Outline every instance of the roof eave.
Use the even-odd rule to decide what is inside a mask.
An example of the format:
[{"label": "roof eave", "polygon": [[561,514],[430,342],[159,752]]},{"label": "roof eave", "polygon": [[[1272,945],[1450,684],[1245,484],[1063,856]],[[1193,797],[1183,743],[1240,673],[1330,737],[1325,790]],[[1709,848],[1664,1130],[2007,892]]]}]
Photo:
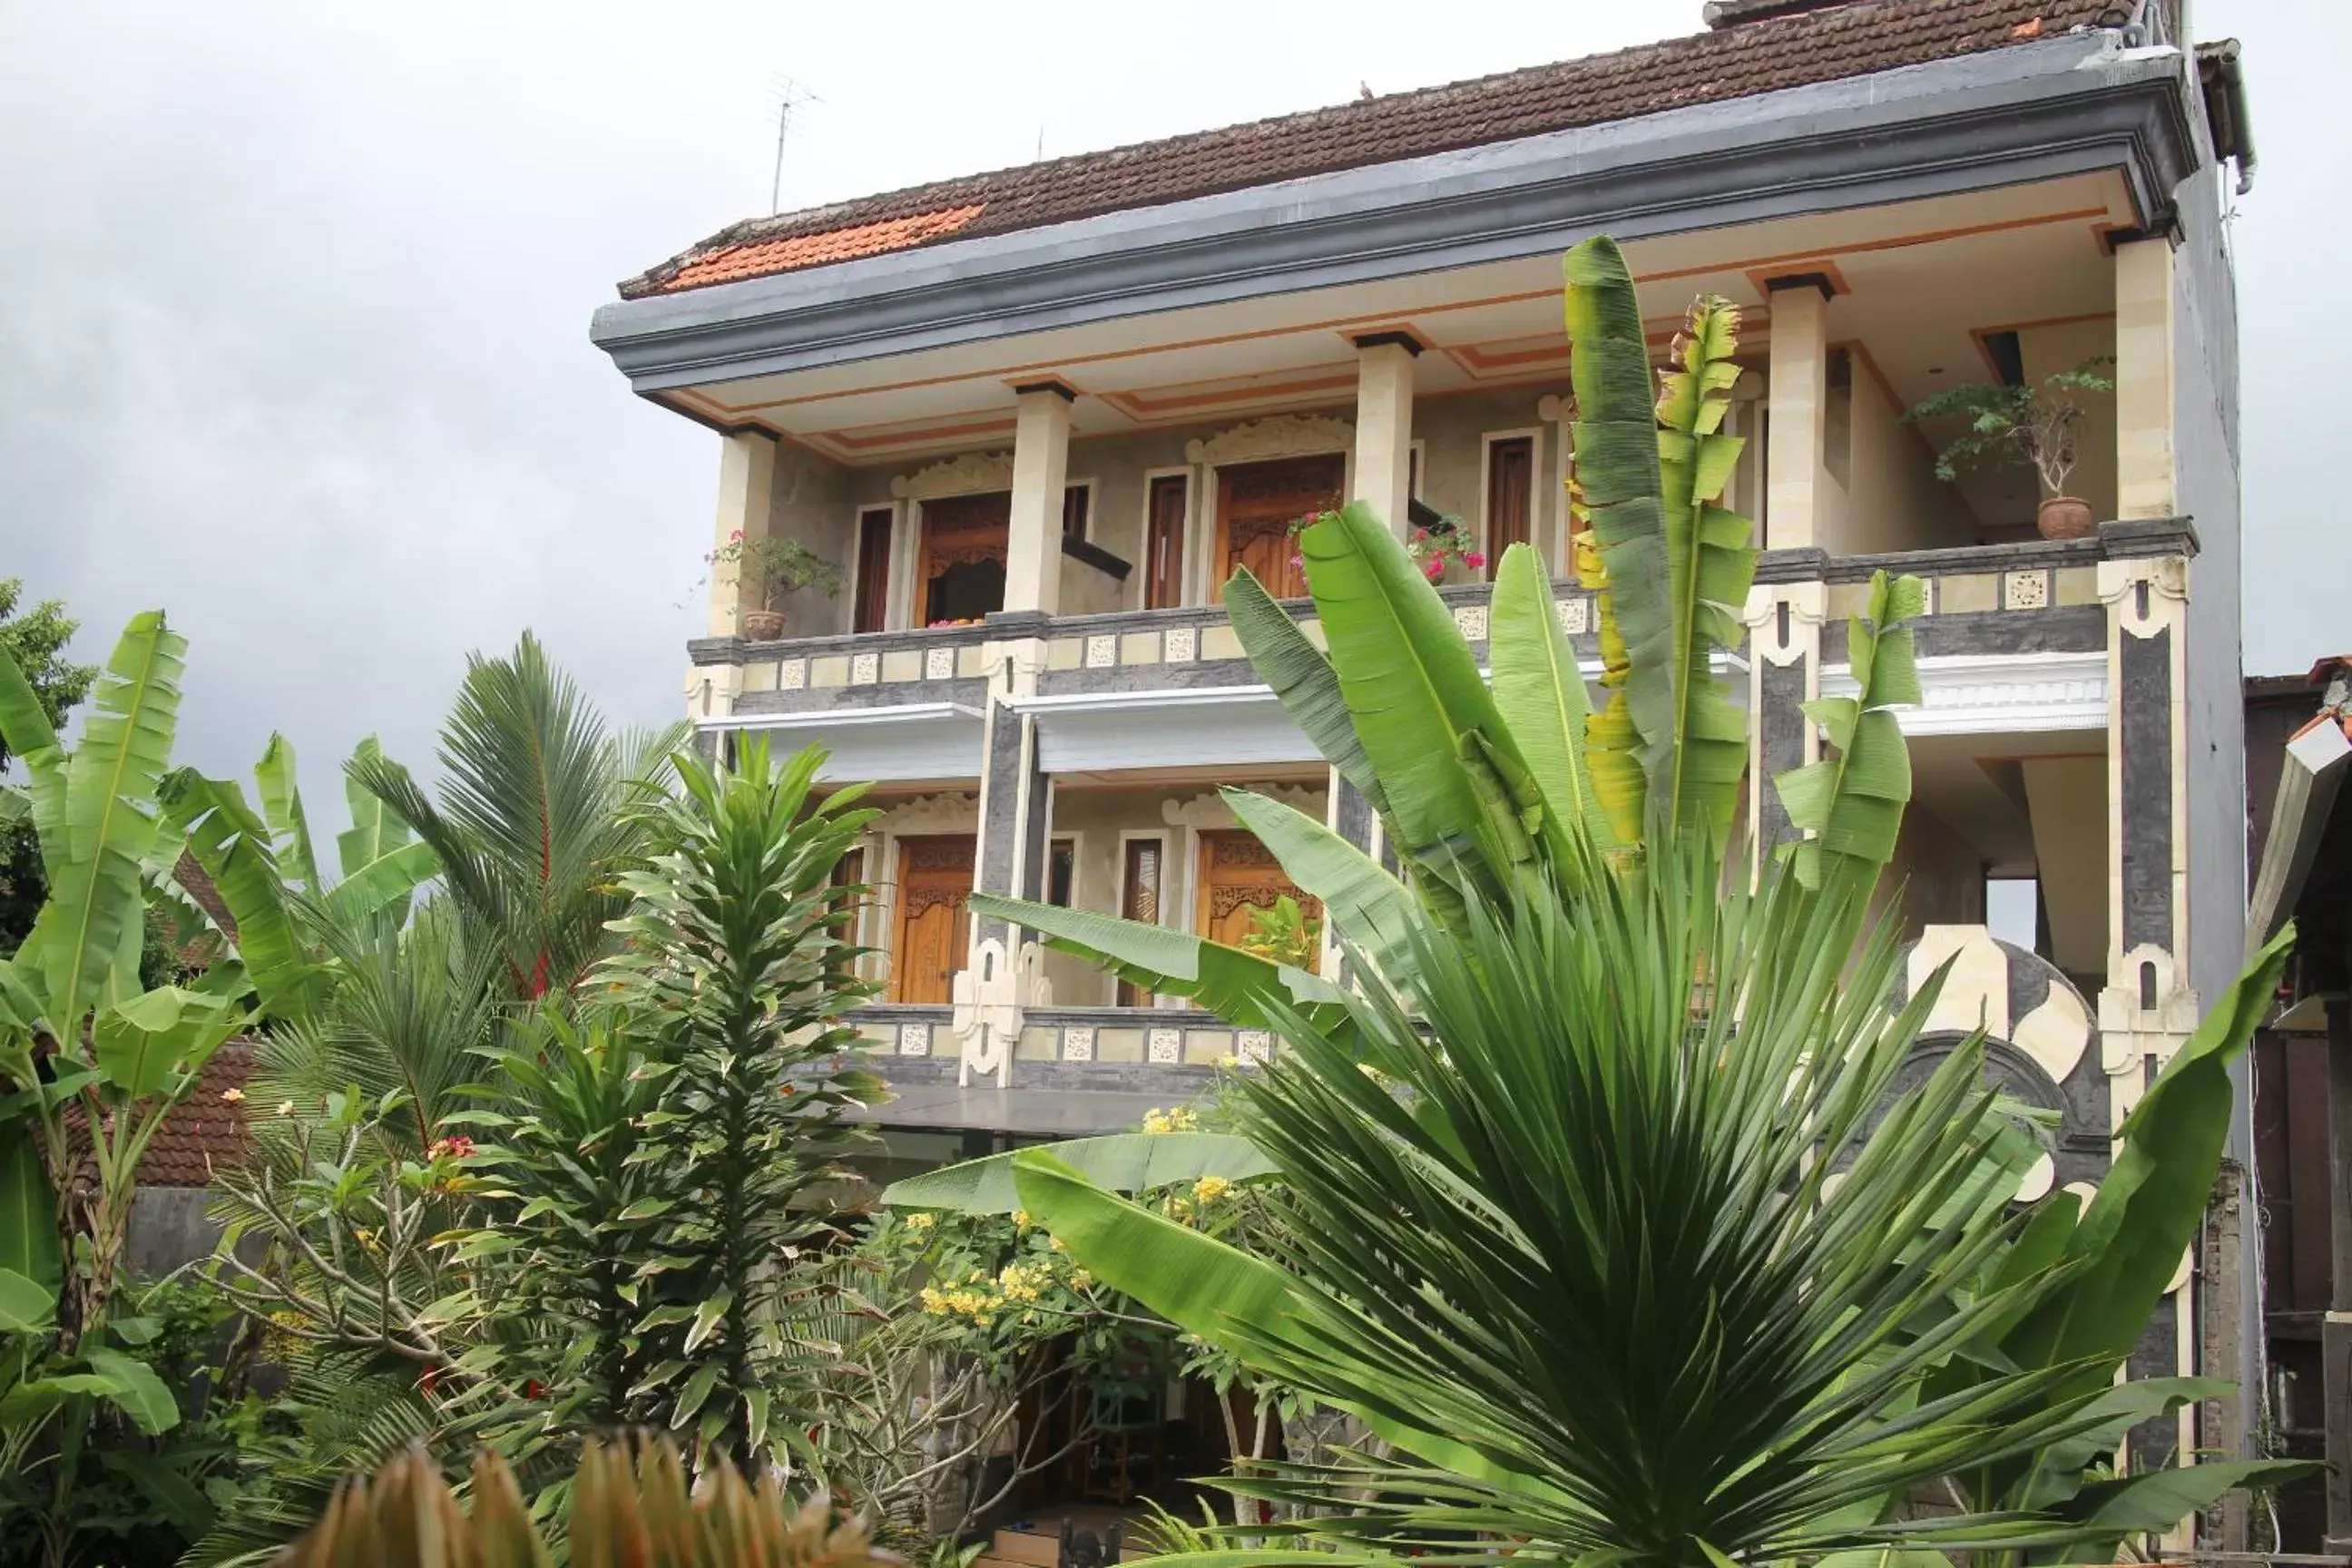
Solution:
[{"label": "roof eave", "polygon": [[2125,176],[2143,228],[2172,222],[2171,193],[2203,156],[2188,117],[2182,54],[2170,47],[2125,49],[2113,33],[2094,32],[1722,102],[1036,228],[959,241],[600,308],[590,333],[641,393],[868,360],[1097,321],[1540,254],[1603,230],[1624,239],[1861,207],[2113,169]]}]

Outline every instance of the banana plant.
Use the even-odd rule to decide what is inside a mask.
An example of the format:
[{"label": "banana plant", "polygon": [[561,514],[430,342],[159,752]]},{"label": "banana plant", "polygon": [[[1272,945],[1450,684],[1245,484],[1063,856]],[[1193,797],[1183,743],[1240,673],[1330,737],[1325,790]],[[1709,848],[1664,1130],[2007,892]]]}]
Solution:
[{"label": "banana plant", "polygon": [[438,859],[390,805],[354,782],[350,774],[382,762],[381,747],[373,736],[360,742],[347,766],[346,793],[354,826],[336,838],[340,877],[331,884],[320,873],[297,780],[295,751],[282,735],[273,734],[254,771],[261,809],[253,808],[237,781],[208,779],[190,768],[173,771],[160,786],[169,880],[233,946],[265,1017],[286,1021],[310,1017],[332,992],[335,974],[331,936],[362,930],[381,913],[403,920],[417,889],[439,872]]},{"label": "banana plant", "polygon": [[[185,643],[155,611],[132,617],[99,680],[79,745],[68,752],[49,724],[21,668],[0,658],[0,736],[26,766],[29,807],[50,892],[22,947],[0,970],[0,1140],[7,1141],[0,1169],[11,1189],[0,1204],[26,1221],[22,1240],[0,1269],[0,1289],[29,1306],[28,1284],[54,1305],[58,1347],[68,1355],[103,1321],[135,1194],[137,1163],[165,1116],[192,1089],[204,1061],[250,1020],[239,1002],[241,973],[232,964],[211,971],[196,987],[141,988],[138,971],[145,907],[142,866],[159,833],[159,795],[176,726]],[[96,1182],[84,1185],[68,1179],[85,1157],[95,1166]],[[46,1228],[56,1246],[30,1240]]]},{"label": "banana plant", "polygon": [[[19,666],[0,655],[0,738],[27,771],[23,798],[37,833],[49,894],[16,953],[0,963],[0,1471],[39,1482],[62,1503],[97,1401],[114,1403],[151,1436],[178,1423],[177,1401],[151,1368],[129,1352],[140,1341],[131,1320],[110,1325],[107,1315],[131,1215],[141,1157],[166,1116],[194,1088],[205,1061],[248,1021],[235,965],[223,966],[197,987],[142,988],[138,973],[147,896],[142,868],[159,835],[158,793],[175,731],[185,643],[153,612],[131,619],[98,682],[79,744],[69,752],[54,731]],[[65,1541],[51,1533],[42,1542],[47,1562],[64,1562]]]}]

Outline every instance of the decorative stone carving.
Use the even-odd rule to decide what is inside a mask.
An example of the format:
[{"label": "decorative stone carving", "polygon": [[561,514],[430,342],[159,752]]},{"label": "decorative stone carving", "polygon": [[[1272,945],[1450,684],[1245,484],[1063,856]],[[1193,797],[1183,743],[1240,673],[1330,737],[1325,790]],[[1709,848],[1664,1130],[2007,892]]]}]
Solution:
[{"label": "decorative stone carving", "polygon": [[2115,606],[2116,623],[2129,635],[2145,638],[2171,625],[2184,611],[2188,594],[2185,560],[2178,555],[2101,561],[2097,566],[2097,592],[2101,601]]},{"label": "decorative stone carving", "polygon": [[944,794],[913,798],[886,813],[876,826],[877,829],[898,836],[942,833],[977,833],[979,818],[978,796],[969,794]]},{"label": "decorative stone carving", "polygon": [[[1181,801],[1171,799],[1161,802],[1162,821],[1173,826],[1207,830],[1232,828],[1239,824],[1221,796],[1211,792]],[[1319,792],[1304,785],[1264,785],[1254,791],[1320,819],[1324,809]]]},{"label": "decorative stone carving", "polygon": [[1354,427],[1345,420],[1326,416],[1283,415],[1246,421],[1205,440],[1188,442],[1185,454],[1189,462],[1213,466],[1288,457],[1352,450],[1355,440]]},{"label": "decorative stone carving", "polygon": [[894,498],[919,500],[1011,489],[1013,482],[1013,457],[1009,452],[963,454],[893,479],[890,488]]},{"label": "decorative stone carving", "polygon": [[2027,570],[2004,573],[2002,593],[2003,608],[2011,611],[2045,609],[2049,601],[2049,578],[2046,572]]},{"label": "decorative stone carving", "polygon": [[807,684],[807,661],[803,658],[782,660],[779,667],[779,689],[782,690],[803,690]]},{"label": "decorative stone carving", "polygon": [[951,647],[934,647],[927,649],[925,653],[924,679],[945,679],[954,678],[957,650]]},{"label": "decorative stone carving", "polygon": [[1063,1029],[1061,1038],[1061,1058],[1066,1061],[1084,1062],[1094,1060],[1096,1030],[1092,1026],[1072,1026]]},{"label": "decorative stone carving", "polygon": [[896,1053],[902,1057],[922,1057],[930,1054],[931,1026],[929,1023],[902,1023],[898,1028]]},{"label": "decorative stone carving", "polygon": [[1273,1037],[1270,1031],[1263,1029],[1243,1029],[1237,1033],[1235,1055],[1244,1064],[1259,1063],[1270,1060],[1273,1053]]},{"label": "decorative stone carving", "polygon": [[1118,664],[1118,640],[1117,634],[1095,634],[1087,637],[1085,652],[1085,667],[1091,669],[1112,668]]},{"label": "decorative stone carving", "polygon": [[1454,608],[1453,617],[1462,636],[1469,642],[1487,641],[1489,615],[1487,607],[1483,605],[1466,605]]},{"label": "decorative stone carving", "polygon": [[853,654],[849,679],[853,685],[874,684],[879,680],[879,654],[871,651]]},{"label": "decorative stone carving", "polygon": [[1557,601],[1556,608],[1562,633],[1570,637],[1583,635],[1591,630],[1591,605],[1588,598],[1579,595]]},{"label": "decorative stone carving", "polygon": [[1182,1060],[1182,1030],[1175,1027],[1152,1027],[1147,1033],[1147,1054],[1149,1061],[1155,1064],[1178,1064]]},{"label": "decorative stone carving", "polygon": [[1197,628],[1189,626],[1169,628],[1164,635],[1164,661],[1171,663],[1185,663],[1196,661],[1197,654]]}]

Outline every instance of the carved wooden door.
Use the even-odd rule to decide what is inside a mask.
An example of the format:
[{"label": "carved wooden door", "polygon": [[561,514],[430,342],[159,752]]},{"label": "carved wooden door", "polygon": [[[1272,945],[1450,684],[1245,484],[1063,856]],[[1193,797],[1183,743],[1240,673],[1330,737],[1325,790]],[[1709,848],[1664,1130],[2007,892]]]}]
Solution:
[{"label": "carved wooden door", "polygon": [[892,947],[888,997],[896,1003],[940,1005],[950,1002],[952,976],[964,963],[968,940],[967,901],[973,884],[976,840],[970,835],[909,837],[899,839],[895,937]]},{"label": "carved wooden door", "polygon": [[915,601],[916,625],[973,620],[1003,608],[1009,539],[1010,491],[999,491],[921,501],[920,545]]},{"label": "carved wooden door", "polygon": [[1250,929],[1251,910],[1271,909],[1283,895],[1294,899],[1308,920],[1320,919],[1320,902],[1305,895],[1284,872],[1274,856],[1254,835],[1244,829],[1205,831],[1202,833],[1196,900],[1196,928],[1200,934],[1228,946],[1241,946]]},{"label": "carved wooden door", "polygon": [[1307,593],[1304,574],[1291,563],[1297,550],[1288,526],[1299,518],[1335,509],[1342,502],[1345,469],[1343,455],[1330,454],[1219,467],[1217,540],[1220,587],[1237,566],[1245,566],[1275,597],[1297,597]]}]

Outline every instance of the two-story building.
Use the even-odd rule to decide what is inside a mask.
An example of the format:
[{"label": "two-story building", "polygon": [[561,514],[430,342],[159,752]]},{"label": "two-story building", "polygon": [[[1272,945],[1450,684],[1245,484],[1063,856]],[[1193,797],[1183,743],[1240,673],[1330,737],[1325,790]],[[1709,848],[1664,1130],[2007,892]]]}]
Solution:
[{"label": "two-story building", "polygon": [[[1904,716],[1917,784],[1898,866],[1919,969],[1959,951],[1943,1024],[1989,1022],[2017,1090],[2065,1114],[2040,1185],[2095,1183],[2116,1126],[2242,956],[2245,858],[2240,696],[2237,375],[2226,205],[2252,163],[2235,46],[2194,46],[2177,0],[1713,0],[1701,31],[1651,46],[740,223],[625,284],[593,331],[639,395],[719,434],[718,537],[792,535],[844,569],[844,593],[793,595],[781,637],[747,637],[744,594],[722,573],[686,672],[685,706],[703,731],[829,745],[833,777],[880,780],[882,816],[858,869],[879,891],[865,929],[888,995],[866,1018],[900,1093],[894,1122],[1000,1140],[1120,1128],[1269,1043],[966,917],[971,889],[1025,895],[1230,939],[1289,885],[1217,799],[1217,784],[1252,784],[1366,837],[1360,815],[1242,657],[1218,594],[1234,566],[1296,593],[1288,525],[1348,497],[1392,520],[1460,518],[1489,557],[1523,540],[1552,562],[1564,627],[1593,657],[1591,605],[1569,576],[1567,351],[1559,322],[1559,252],[1598,231],[1623,241],[1662,353],[1693,295],[1723,294],[1746,312],[1734,427],[1750,438],[1728,502],[1757,521],[1764,552],[1734,679],[1753,710],[1757,781],[1819,751],[1799,703],[1847,679],[1844,620],[1880,566],[1924,575],[1933,596],[1917,637],[1926,704]],[[1937,480],[1929,437],[1903,410],[1959,382],[2025,383],[2092,359],[2111,361],[2073,486],[2104,521],[2090,538],[2041,540],[2030,470]],[[2202,1315],[2168,1308],[2158,1360],[2235,1368],[2261,1342],[2232,1288]],[[1990,883],[2032,885],[2032,940],[2001,943],[1985,927]],[[2135,1439],[2141,1458],[2239,1429],[2219,1408]],[[1485,637],[1487,585],[1458,580],[1443,590],[1473,644]],[[1789,832],[1768,784],[1748,808],[1764,843]]]}]

